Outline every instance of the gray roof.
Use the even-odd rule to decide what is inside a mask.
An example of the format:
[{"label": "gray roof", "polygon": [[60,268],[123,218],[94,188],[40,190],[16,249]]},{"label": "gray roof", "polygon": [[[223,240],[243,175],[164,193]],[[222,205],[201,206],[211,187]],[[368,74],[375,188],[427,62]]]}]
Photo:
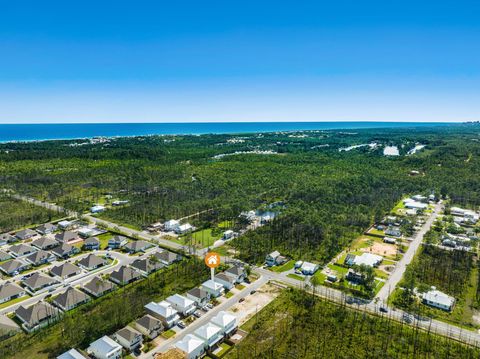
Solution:
[{"label": "gray roof", "polygon": [[138,271],[137,271],[129,267],[123,266],[122,266],[116,271],[112,272],[110,277],[122,283],[129,282],[142,276],[141,275]]},{"label": "gray roof", "polygon": [[243,275],[245,273],[245,269],[243,267],[237,266],[233,266],[225,271],[225,273],[229,273],[238,276]]},{"label": "gray roof", "polygon": [[148,330],[152,330],[160,326],[161,326],[161,321],[157,319],[152,316],[148,315],[144,315],[144,316],[136,321],[136,324]]},{"label": "gray roof", "polygon": [[72,306],[75,306],[86,301],[90,299],[88,295],[70,286],[66,291],[57,296],[53,301],[53,303],[63,308],[68,308]]},{"label": "gray roof", "polygon": [[22,281],[24,285],[34,290],[38,288],[40,288],[57,283],[57,281],[51,277],[45,275],[37,272],[32,275],[28,278]]},{"label": "gray roof", "polygon": [[20,331],[20,327],[11,319],[4,315],[0,315],[0,336],[11,334],[15,332],[19,332]]},{"label": "gray roof", "polygon": [[0,268],[2,268],[5,272],[10,273],[15,271],[20,268],[27,266],[29,265],[17,259],[14,259],[0,264]]},{"label": "gray roof", "polygon": [[84,285],[84,288],[88,291],[96,295],[96,296],[100,296],[104,293],[114,289],[115,285],[112,283],[108,281],[102,279],[98,277],[94,277],[90,282]]},{"label": "gray roof", "polygon": [[57,315],[58,314],[58,310],[49,304],[45,302],[39,302],[27,308],[20,306],[15,310],[15,314],[20,318],[24,320],[30,326],[34,326],[43,320]]},{"label": "gray roof", "polygon": [[22,255],[36,251],[37,251],[37,249],[29,245],[27,245],[22,243],[20,244],[11,246],[10,249],[10,251],[18,256],[22,256]]},{"label": "gray roof", "polygon": [[50,269],[50,272],[55,275],[62,277],[70,276],[81,271],[80,268],[68,262],[66,262],[58,266],[56,266]]},{"label": "gray roof", "polygon": [[115,335],[123,338],[129,342],[130,342],[134,341],[137,336],[142,335],[139,332],[128,326],[125,327],[119,330],[115,333]]},{"label": "gray roof", "polygon": [[153,260],[150,258],[145,258],[143,259],[138,259],[134,261],[131,265],[133,267],[141,271],[148,273],[161,269],[165,265],[157,260]]},{"label": "gray roof", "polygon": [[161,251],[163,252],[158,252],[154,253],[154,256],[158,259],[162,261],[164,261],[168,263],[172,262],[178,259],[178,255],[175,253],[168,251]]},{"label": "gray roof", "polygon": [[78,238],[77,234],[74,232],[68,231],[64,231],[66,232],[59,233],[55,235],[55,239],[61,242],[68,242],[70,241]]},{"label": "gray roof", "polygon": [[16,238],[10,234],[8,233],[2,233],[4,234],[0,234],[0,240],[8,242],[11,242],[16,241]]},{"label": "gray roof", "polygon": [[9,254],[5,252],[0,250],[0,261],[4,261],[12,258]]},{"label": "gray roof", "polygon": [[109,239],[108,243],[120,243],[127,240],[127,238],[123,236],[117,235],[115,235],[115,236]]},{"label": "gray roof", "polygon": [[31,237],[37,234],[36,232],[30,229],[27,229],[19,231],[15,234],[17,238],[23,239]]},{"label": "gray roof", "polygon": [[84,242],[85,246],[87,244],[100,244],[100,240],[96,237],[90,237],[86,239],[85,238]]},{"label": "gray roof", "polygon": [[200,288],[196,287],[188,291],[187,294],[188,294],[196,298],[198,298],[200,299],[208,297],[209,293],[206,291]]},{"label": "gray roof", "polygon": [[67,243],[62,243],[62,244],[52,249],[52,252],[60,256],[64,256],[66,254],[71,252],[74,248],[73,246]]},{"label": "gray roof", "polygon": [[41,238],[34,240],[31,244],[36,247],[42,249],[49,248],[47,247],[52,247],[58,244],[59,243],[55,240],[51,238],[47,237],[41,237]]},{"label": "gray roof", "polygon": [[26,291],[20,287],[19,286],[12,283],[6,283],[0,286],[0,300],[4,300],[4,299],[19,295],[21,293]]},{"label": "gray roof", "polygon": [[235,281],[234,279],[228,276],[223,273],[220,273],[216,275],[215,278],[222,280],[226,282],[232,283],[232,285]]},{"label": "gray roof", "polygon": [[57,227],[51,223],[47,223],[35,228],[38,230],[36,231],[42,232],[44,233],[48,231],[52,231],[56,230]]},{"label": "gray roof", "polygon": [[93,254],[91,254],[86,257],[82,258],[78,263],[78,265],[81,265],[88,268],[97,267],[103,265],[104,265],[108,262],[103,258],[99,257]]},{"label": "gray roof", "polygon": [[52,254],[43,250],[40,250],[27,256],[26,259],[35,264],[45,260],[51,257],[52,255]]},{"label": "gray roof", "polygon": [[142,240],[137,240],[127,243],[124,247],[124,248],[130,251],[134,251],[136,252],[141,251],[147,248],[149,248],[153,246],[152,244],[146,241]]}]

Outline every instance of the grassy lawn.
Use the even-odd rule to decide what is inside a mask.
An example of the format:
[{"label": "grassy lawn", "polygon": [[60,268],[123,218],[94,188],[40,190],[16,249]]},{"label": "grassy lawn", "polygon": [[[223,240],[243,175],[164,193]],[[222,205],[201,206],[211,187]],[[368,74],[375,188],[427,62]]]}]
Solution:
[{"label": "grassy lawn", "polygon": [[403,202],[404,199],[408,197],[403,197],[396,205],[391,211],[391,213],[395,215],[398,214],[398,211],[401,210],[405,209],[405,206]]},{"label": "grassy lawn", "polygon": [[225,230],[229,229],[233,227],[233,222],[231,221],[226,220],[219,223],[218,223],[217,227],[223,230]]},{"label": "grassy lawn", "polygon": [[221,234],[215,235],[212,234],[212,228],[209,228],[201,230],[185,235],[181,236],[177,239],[183,244],[192,244],[199,248],[203,248],[211,246],[215,243],[214,242],[221,238]]},{"label": "grassy lawn", "polygon": [[292,273],[290,274],[288,274],[287,277],[301,281],[304,281],[305,279],[305,278],[299,275]]},{"label": "grassy lawn", "polygon": [[20,297],[9,301],[4,303],[0,304],[0,309],[2,309],[10,306],[21,302],[31,297],[27,295],[24,296]]},{"label": "grassy lawn", "polygon": [[294,260],[291,260],[286,263],[280,266],[274,266],[269,269],[275,272],[284,272],[290,270],[294,268],[295,262]]},{"label": "grassy lawn", "polygon": [[238,284],[234,287],[239,290],[243,290],[245,287],[245,286],[241,284]]},{"label": "grassy lawn", "polygon": [[227,292],[225,295],[225,296],[227,299],[232,297],[235,295],[231,292]]},{"label": "grassy lawn", "polygon": [[374,228],[373,228],[367,233],[374,235],[376,235],[385,236],[385,232]]},{"label": "grassy lawn", "polygon": [[328,267],[332,270],[336,272],[337,272],[338,277],[342,276],[347,274],[348,270],[348,268],[344,267],[334,264],[329,264]]},{"label": "grassy lawn", "polygon": [[374,270],[375,274],[375,276],[383,279],[387,279],[388,278],[388,274],[383,271],[379,269],[375,268]]},{"label": "grassy lawn", "polygon": [[314,278],[315,276],[321,284],[322,283],[327,279],[327,275],[323,273],[319,270],[314,274]]},{"label": "grassy lawn", "polygon": [[384,265],[394,265],[396,262],[392,260],[384,259],[381,264]]},{"label": "grassy lawn", "polygon": [[225,343],[221,343],[219,346],[220,349],[221,347],[221,350],[215,353],[216,356],[221,357],[233,346],[231,346]]},{"label": "grassy lawn", "polygon": [[107,248],[108,244],[108,240],[113,237],[113,234],[109,233],[105,233],[98,236],[97,237],[100,241],[100,249],[103,249]]},{"label": "grassy lawn", "polygon": [[225,243],[225,244],[221,245],[223,246],[217,247],[214,250],[214,251],[223,256],[233,257],[234,256],[233,254],[228,252],[230,250],[232,250],[232,247]]},{"label": "grassy lawn", "polygon": [[176,332],[174,330],[170,329],[166,331],[161,334],[161,336],[167,339],[171,338],[176,335]]},{"label": "grassy lawn", "polygon": [[376,285],[374,292],[375,296],[378,293],[385,284],[385,283],[386,282],[380,281],[376,279],[375,281]]}]

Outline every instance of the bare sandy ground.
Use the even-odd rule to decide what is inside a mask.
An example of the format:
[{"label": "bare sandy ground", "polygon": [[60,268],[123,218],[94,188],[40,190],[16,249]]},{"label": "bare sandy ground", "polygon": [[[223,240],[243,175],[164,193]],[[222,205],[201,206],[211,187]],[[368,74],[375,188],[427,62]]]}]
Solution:
[{"label": "bare sandy ground", "polygon": [[258,289],[256,293],[252,295],[248,295],[243,302],[235,304],[230,310],[237,318],[239,326],[246,322],[259,311],[268,304],[272,301],[280,294],[281,290],[280,288],[274,285],[270,284],[266,284]]},{"label": "bare sandy ground", "polygon": [[383,256],[388,256],[393,257],[397,254],[397,250],[396,246],[392,244],[375,242],[372,246],[365,248],[361,249],[361,251],[375,254]]}]

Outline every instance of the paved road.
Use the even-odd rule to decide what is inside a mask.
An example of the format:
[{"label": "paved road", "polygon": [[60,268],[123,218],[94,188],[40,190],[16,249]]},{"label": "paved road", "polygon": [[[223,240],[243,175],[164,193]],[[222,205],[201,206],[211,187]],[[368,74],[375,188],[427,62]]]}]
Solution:
[{"label": "paved road", "polygon": [[[255,287],[250,286],[221,304],[204,316],[193,323],[174,338],[167,340],[153,351],[143,355],[142,358],[152,358],[154,353],[165,351],[176,341],[195,330],[207,321],[220,310],[226,310],[235,304],[243,296],[247,295],[249,291],[259,287],[270,280],[305,289],[305,283],[283,275],[260,268],[253,268],[262,277],[254,283]],[[385,301],[391,289],[395,287],[401,279],[406,267],[410,263],[422,241],[424,236],[435,220],[442,207],[440,202],[435,208],[434,212],[428,219],[414,238],[402,260],[397,264],[396,269],[382,289],[377,295],[378,301]],[[436,320],[426,321],[415,320],[410,324],[467,343],[480,346],[480,335],[476,333]],[[377,314],[383,314],[379,312],[379,307],[375,302],[350,304],[345,303],[347,296],[341,291],[323,286],[315,287],[315,294],[334,302],[341,303],[354,308]],[[155,240],[166,247],[183,250],[183,246],[173,242],[165,240],[125,227],[119,226],[114,223],[102,220],[91,216],[86,217],[97,223],[103,223],[111,227],[116,227],[130,235],[136,235],[140,238]],[[26,200],[34,204],[61,211],[60,207],[22,196],[14,195],[18,199]],[[404,315],[412,316],[402,311],[388,308],[388,314],[391,318],[399,321],[403,320]],[[205,249],[197,251],[197,255],[204,255]]]},{"label": "paved road", "polygon": [[129,236],[134,236],[138,238],[155,242],[164,247],[179,250],[183,250],[185,249],[183,245],[167,240],[130,228],[122,226],[112,222],[95,217],[90,214],[82,215],[77,212],[67,210],[60,206],[35,199],[30,197],[17,194],[11,194],[11,197],[24,201],[52,210],[65,213],[70,216],[79,218],[81,217],[98,225],[99,224],[112,228],[118,228],[120,232],[124,233]]},{"label": "paved road", "polygon": [[94,223],[109,227],[110,228],[118,228],[119,231],[129,236],[133,236],[137,238],[152,241],[157,243],[163,247],[169,248],[177,250],[184,250],[184,246],[178,243],[171,241],[159,238],[160,237],[148,234],[141,231],[119,225],[115,223],[98,218],[88,214],[82,217]]},{"label": "paved road", "polygon": [[396,287],[402,278],[408,264],[410,264],[423,240],[424,235],[428,232],[440,212],[443,208],[443,204],[440,202],[435,207],[434,211],[428,218],[419,231],[415,235],[402,259],[396,264],[395,269],[391,274],[385,283],[385,284],[376,295],[377,300],[381,302],[386,302],[390,294]]},{"label": "paved road", "polygon": [[196,320],[184,329],[179,332],[176,336],[165,341],[151,351],[140,356],[141,359],[149,359],[153,358],[155,354],[164,352],[171,348],[175,343],[183,339],[187,334],[191,334],[200,327],[210,321],[218,312],[227,310],[239,302],[239,300],[249,295],[250,291],[259,289],[263,285],[268,282],[268,278],[261,276],[256,281],[248,285],[242,290],[218,305],[201,317]]},{"label": "paved road", "polygon": [[[322,286],[318,286],[315,290],[315,294],[330,301],[343,304],[354,309],[360,310],[379,315],[385,315],[400,322],[404,322],[404,314],[413,320],[410,324],[431,332],[439,334],[466,343],[472,344],[480,347],[480,335],[479,333],[463,329],[446,323],[441,321],[433,320],[417,320],[410,314],[406,312],[375,303],[375,301],[365,301],[357,300],[353,303],[349,304],[346,298],[352,298],[339,290]],[[308,290],[312,293],[313,287],[306,288],[304,282],[282,275],[282,273],[278,273],[259,268],[254,268],[254,271],[261,274],[263,278],[281,283],[287,284],[290,286]],[[384,313],[380,312],[380,306],[387,308],[388,313]]]},{"label": "paved road", "polygon": [[[108,253],[116,260],[115,264],[104,267],[100,269],[89,272],[82,272],[82,274],[63,280],[60,284],[46,288],[43,290],[35,293],[35,295],[23,301],[1,309],[0,311],[0,315],[10,313],[16,310],[20,305],[29,306],[38,302],[45,298],[48,294],[54,296],[61,293],[66,290],[65,284],[72,286],[84,285],[96,276],[99,275],[113,272],[123,265],[127,265],[133,262],[134,260],[143,258],[151,255],[155,251],[149,251],[141,256],[129,256],[129,255],[113,251],[97,251],[95,252],[87,253],[84,255],[77,256],[71,259],[70,262],[78,260],[90,254],[104,255]],[[49,267],[45,267],[38,270],[42,272]],[[55,291],[49,292],[50,288],[55,288]],[[65,263],[63,262],[59,262],[56,264]]]}]

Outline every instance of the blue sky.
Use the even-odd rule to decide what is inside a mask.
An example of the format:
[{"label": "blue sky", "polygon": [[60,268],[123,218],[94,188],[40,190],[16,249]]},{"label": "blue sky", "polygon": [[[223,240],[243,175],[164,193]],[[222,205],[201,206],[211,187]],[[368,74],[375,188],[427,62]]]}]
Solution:
[{"label": "blue sky", "polygon": [[2,1],[0,15],[0,123],[34,122],[131,122],[230,121],[462,121],[480,120],[480,3],[472,1],[226,1],[75,1]]}]

